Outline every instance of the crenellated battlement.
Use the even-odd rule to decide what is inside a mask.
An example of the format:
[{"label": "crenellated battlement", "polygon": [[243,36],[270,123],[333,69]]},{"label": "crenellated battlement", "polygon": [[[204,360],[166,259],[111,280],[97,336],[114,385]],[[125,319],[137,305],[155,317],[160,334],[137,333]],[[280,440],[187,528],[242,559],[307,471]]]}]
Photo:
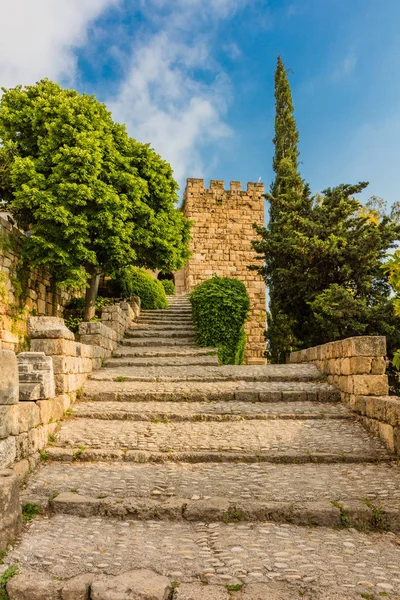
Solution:
[{"label": "crenellated battlement", "polygon": [[231,181],[230,184],[229,189],[225,189],[225,184],[224,180],[210,180],[210,184],[209,188],[205,188],[204,179],[196,178],[188,178],[187,181],[186,190],[197,193],[215,191],[222,193],[234,192],[236,194],[240,193],[244,195],[257,193],[258,194],[264,194],[264,183],[256,182],[247,182],[247,190],[242,190],[242,186],[240,181]]}]

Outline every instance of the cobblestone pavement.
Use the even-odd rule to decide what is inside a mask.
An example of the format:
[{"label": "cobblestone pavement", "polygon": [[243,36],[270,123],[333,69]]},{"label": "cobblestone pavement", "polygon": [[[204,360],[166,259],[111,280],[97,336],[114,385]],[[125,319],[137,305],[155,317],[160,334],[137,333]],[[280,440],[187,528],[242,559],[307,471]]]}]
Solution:
[{"label": "cobblestone pavement", "polygon": [[120,381],[101,381],[89,380],[85,386],[85,396],[95,400],[141,400],[154,399],[176,401],[199,401],[215,399],[227,401],[235,400],[252,402],[263,401],[273,402],[278,401],[300,401],[339,402],[340,394],[337,389],[326,383],[280,381],[274,382],[245,382],[241,381],[193,382],[182,381],[162,382]]},{"label": "cobblestone pavement", "polygon": [[[383,597],[400,598],[400,523],[400,465],[392,460],[381,442],[365,431],[349,409],[340,403],[340,393],[326,382],[313,365],[216,366],[216,349],[195,347],[191,338],[171,336],[192,333],[188,300],[173,299],[173,310],[146,312],[129,335],[138,335],[123,340],[107,366],[86,383],[84,396],[74,405],[72,416],[63,421],[55,439],[46,450],[47,461],[32,475],[22,493],[22,502],[42,505],[42,513],[25,527],[20,540],[8,554],[0,571],[17,562],[22,574],[19,585],[29,585],[39,577],[44,591],[77,574],[118,575],[134,569],[150,569],[181,585],[168,600],[292,600],[298,596],[313,600],[379,600]],[[119,591],[121,600],[133,597]]]},{"label": "cobblestone pavement", "polygon": [[170,380],[183,381],[187,380],[202,381],[252,381],[288,381],[292,382],[321,381],[323,377],[314,364],[294,364],[292,365],[273,365],[255,366],[243,365],[207,366],[166,366],[138,367],[133,370],[129,367],[109,368],[102,369],[94,373],[91,378],[92,380],[113,381],[119,377],[124,377],[129,381],[157,381]]},{"label": "cobblestone pavement", "polygon": [[279,580],[311,586],[322,586],[329,590],[342,593],[384,593],[398,596],[400,592],[400,547],[394,534],[365,534],[351,530],[336,531],[323,528],[311,529],[267,523],[257,524],[186,523],[122,521],[106,518],[82,518],[65,515],[56,515],[49,520],[43,517],[30,524],[21,542],[7,557],[7,564],[18,563],[21,569],[43,572],[62,579],[84,573],[98,573],[117,574],[136,568],[151,568],[175,581],[186,582],[200,581],[218,584],[258,583]]},{"label": "cobblestone pavement", "polygon": [[269,419],[277,418],[281,419],[296,418],[353,418],[352,412],[342,403],[300,402],[275,402],[271,403],[255,402],[243,402],[232,400],[233,401],[195,402],[141,402],[80,402],[72,408],[74,416],[104,419],[120,419],[140,421],[195,420],[193,421],[212,420]]},{"label": "cobblestone pavement", "polygon": [[81,495],[90,497],[111,496],[118,498],[135,497],[165,499],[175,497],[198,500],[209,499],[213,497],[227,498],[233,501],[303,502],[324,500],[342,502],[352,500],[366,500],[400,502],[400,467],[397,463],[374,465],[370,464],[288,465],[252,464],[190,464],[138,465],[119,463],[76,463],[45,464],[31,477],[24,492],[24,499],[41,502],[60,493],[73,491]]},{"label": "cobblestone pavement", "polygon": [[340,420],[286,420],[194,423],[190,422],[166,423],[153,423],[122,421],[111,421],[81,418],[69,420],[63,424],[54,446],[112,449],[121,449],[168,453],[181,452],[240,452],[248,454],[261,454],[275,453],[279,455],[330,454],[340,456],[344,454],[359,460],[366,456],[386,457],[386,450],[379,440],[373,438],[357,423]]}]

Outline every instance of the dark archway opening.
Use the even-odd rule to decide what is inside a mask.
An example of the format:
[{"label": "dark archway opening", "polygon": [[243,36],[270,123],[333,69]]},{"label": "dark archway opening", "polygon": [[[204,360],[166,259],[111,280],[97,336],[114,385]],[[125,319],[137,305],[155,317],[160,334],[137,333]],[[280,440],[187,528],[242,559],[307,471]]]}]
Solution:
[{"label": "dark archway opening", "polygon": [[164,273],[160,272],[157,277],[158,280],[168,280],[173,282],[175,286],[175,279],[174,274],[170,273]]}]

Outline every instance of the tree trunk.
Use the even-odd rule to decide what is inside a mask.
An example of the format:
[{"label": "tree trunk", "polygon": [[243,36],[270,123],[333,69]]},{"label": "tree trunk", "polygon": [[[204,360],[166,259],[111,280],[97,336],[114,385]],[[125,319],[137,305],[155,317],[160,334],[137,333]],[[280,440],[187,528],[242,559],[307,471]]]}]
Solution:
[{"label": "tree trunk", "polygon": [[86,271],[90,274],[89,287],[86,288],[86,299],[84,317],[84,321],[90,321],[95,315],[95,301],[97,297],[98,290],[100,278],[100,272],[96,266],[90,265],[86,267]]}]

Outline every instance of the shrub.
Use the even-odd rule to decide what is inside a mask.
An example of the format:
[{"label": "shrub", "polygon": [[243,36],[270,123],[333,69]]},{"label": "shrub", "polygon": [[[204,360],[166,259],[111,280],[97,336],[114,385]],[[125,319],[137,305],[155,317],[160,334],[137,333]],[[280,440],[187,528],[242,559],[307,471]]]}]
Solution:
[{"label": "shrub", "polygon": [[146,310],[153,309],[166,309],[168,305],[165,291],[161,282],[153,278],[152,275],[139,268],[130,266],[119,272],[118,276],[114,281],[114,291],[118,296],[128,298],[136,295],[140,297],[142,309]]},{"label": "shrub", "polygon": [[168,280],[164,279],[165,280],[161,280],[161,284],[163,285],[165,292],[168,295],[175,295],[176,292],[175,287],[175,286],[172,280]]},{"label": "shrub", "polygon": [[197,286],[191,294],[190,299],[192,305],[196,339],[197,343],[201,346],[214,346],[218,348],[219,361],[223,364],[243,364],[246,339],[244,325],[250,307],[250,303],[246,288],[242,282],[236,279],[213,276],[212,278]]}]

